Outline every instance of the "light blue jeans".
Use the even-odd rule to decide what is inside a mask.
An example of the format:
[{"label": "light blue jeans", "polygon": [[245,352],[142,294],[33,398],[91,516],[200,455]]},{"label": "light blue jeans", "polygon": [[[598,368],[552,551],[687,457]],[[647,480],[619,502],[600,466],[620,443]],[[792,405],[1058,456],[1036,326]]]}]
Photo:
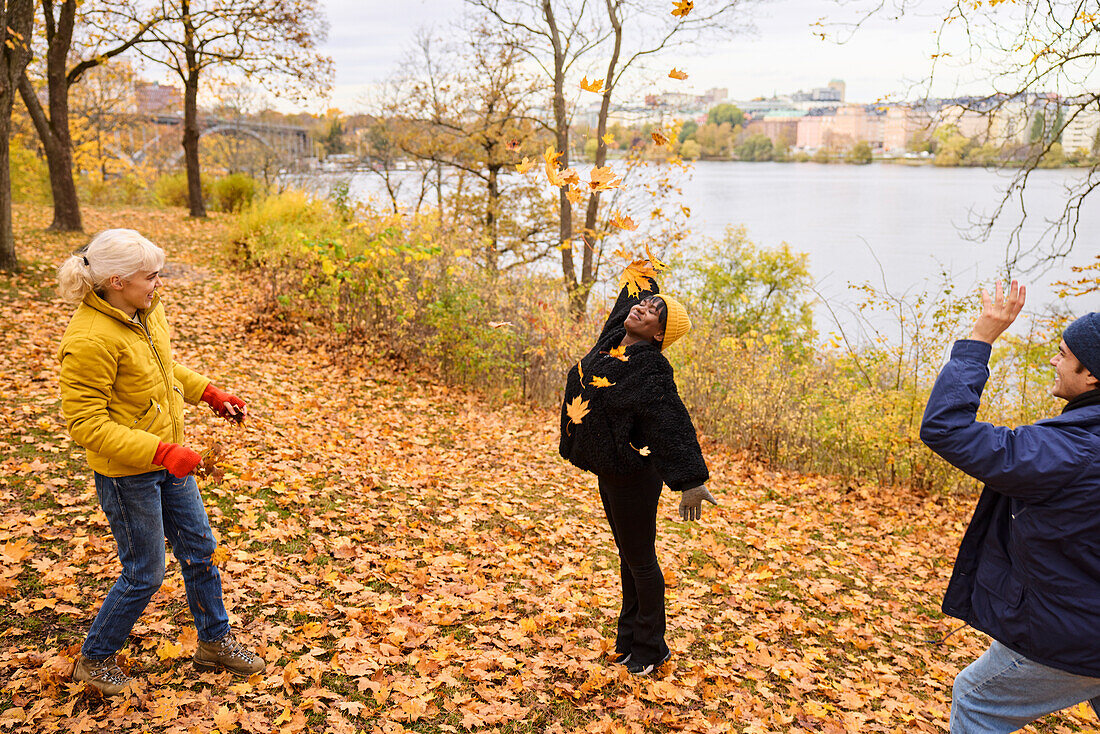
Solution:
[{"label": "light blue jeans", "polygon": [[950,723],[950,734],[1006,734],[1013,732],[1046,715],[1088,700],[1096,713],[1100,710],[1100,678],[1077,675],[1042,665],[1012,651],[997,641],[993,641],[989,649],[957,676],[954,683]]},{"label": "light blue jeans", "polygon": [[194,477],[176,478],[164,469],[133,476],[112,478],[95,473],[97,495],[117,545],[122,574],[112,587],[97,614],[82,648],[82,654],[90,660],[102,660],[116,653],[123,645],[152,596],[161,586],[165,572],[165,539],[169,543],[182,569],[187,599],[200,641],[216,641],[231,631],[223,602],[220,573],[211,558],[217,545]]}]

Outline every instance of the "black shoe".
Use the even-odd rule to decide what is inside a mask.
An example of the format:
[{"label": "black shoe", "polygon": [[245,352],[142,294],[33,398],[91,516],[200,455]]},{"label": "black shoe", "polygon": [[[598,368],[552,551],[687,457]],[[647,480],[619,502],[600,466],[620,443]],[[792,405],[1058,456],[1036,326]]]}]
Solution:
[{"label": "black shoe", "polygon": [[630,651],[625,653],[616,653],[616,654],[613,660],[613,664],[620,665],[626,665],[632,657]]},{"label": "black shoe", "polygon": [[633,675],[642,676],[647,676],[653,673],[665,663],[669,661],[671,657],[671,652],[667,652],[663,659],[656,663],[646,664],[639,662],[631,662],[627,664],[627,671]]}]

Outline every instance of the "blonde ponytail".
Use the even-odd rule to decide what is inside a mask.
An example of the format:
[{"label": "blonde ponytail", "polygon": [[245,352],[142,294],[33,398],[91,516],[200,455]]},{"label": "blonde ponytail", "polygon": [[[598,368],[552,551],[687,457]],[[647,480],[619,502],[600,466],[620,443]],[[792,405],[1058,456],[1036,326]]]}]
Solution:
[{"label": "blonde ponytail", "polygon": [[165,255],[162,249],[135,231],[128,229],[111,229],[98,233],[84,248],[68,258],[58,269],[58,292],[61,298],[72,304],[77,304],[91,291],[102,288],[115,275],[126,280],[141,271],[159,271],[164,265]]}]

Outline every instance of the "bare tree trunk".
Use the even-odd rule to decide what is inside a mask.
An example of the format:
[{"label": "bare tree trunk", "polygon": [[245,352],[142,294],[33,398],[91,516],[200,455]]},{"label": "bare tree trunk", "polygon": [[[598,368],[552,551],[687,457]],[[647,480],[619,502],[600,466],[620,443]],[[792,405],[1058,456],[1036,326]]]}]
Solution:
[{"label": "bare tree trunk", "polygon": [[[607,131],[607,121],[621,46],[623,32],[619,12],[620,0],[605,0],[609,19],[613,29],[614,46],[605,77],[606,83],[603,94],[598,118],[597,143],[595,167],[603,167],[606,162],[607,146],[604,137]],[[586,308],[587,298],[597,277],[598,264],[594,263],[597,239],[596,227],[600,192],[594,191],[590,195],[588,200],[583,234],[584,246],[580,286],[574,295],[575,303],[574,309],[583,313]]]},{"label": "bare tree trunk", "polygon": [[[564,87],[566,57],[551,0],[543,0],[543,13],[549,28],[554,54],[554,91],[553,102],[557,150],[562,153],[561,164],[564,169],[569,167],[569,134]],[[578,318],[584,315],[583,300],[578,302],[577,296],[578,284],[571,245],[572,233],[572,209],[565,186],[559,190],[559,238],[561,246],[563,277],[572,312]]]},{"label": "bare tree trunk", "polygon": [[0,270],[11,272],[18,271],[20,267],[16,253],[13,233],[10,158],[11,115],[18,83],[31,57],[30,42],[33,25],[34,0],[0,0]]},{"label": "bare tree trunk", "polygon": [[28,77],[24,73],[19,82],[20,94],[34,124],[46,155],[54,210],[54,217],[49,229],[57,231],[83,231],[82,220],[73,174],[73,163],[68,114],[68,86],[62,82],[62,89],[58,90],[51,78],[49,88],[50,116],[47,118]]},{"label": "bare tree trunk", "polygon": [[498,245],[497,216],[500,194],[498,177],[501,165],[490,165],[488,169],[487,185],[487,198],[485,220],[485,228],[488,239],[486,250],[486,266],[491,273],[496,274],[498,267]]},{"label": "bare tree trunk", "polygon": [[183,147],[185,160],[190,216],[194,218],[203,218],[207,217],[202,192],[199,147],[200,134],[198,120],[197,99],[199,83],[199,67],[195,42],[195,31],[190,13],[190,2],[182,2],[184,33],[184,45],[187,68],[185,76]]}]

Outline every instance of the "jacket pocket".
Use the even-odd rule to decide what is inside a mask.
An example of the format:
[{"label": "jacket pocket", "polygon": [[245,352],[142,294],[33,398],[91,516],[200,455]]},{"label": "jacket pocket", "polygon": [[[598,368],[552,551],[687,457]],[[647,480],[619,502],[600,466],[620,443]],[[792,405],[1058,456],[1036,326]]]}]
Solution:
[{"label": "jacket pocket", "polygon": [[137,416],[131,424],[130,428],[136,430],[146,430],[150,428],[160,414],[162,410],[159,404],[154,399],[150,399],[150,404],[142,413]]}]

